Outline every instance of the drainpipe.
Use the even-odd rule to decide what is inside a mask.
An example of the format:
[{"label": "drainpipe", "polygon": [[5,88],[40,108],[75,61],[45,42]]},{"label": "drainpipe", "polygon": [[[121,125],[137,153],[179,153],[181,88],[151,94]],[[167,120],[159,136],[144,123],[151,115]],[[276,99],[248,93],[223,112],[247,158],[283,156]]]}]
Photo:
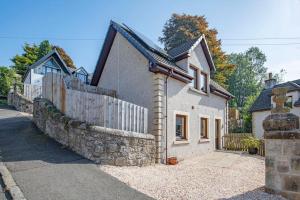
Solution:
[{"label": "drainpipe", "polygon": [[173,73],[173,69],[170,69],[169,73],[168,74],[165,79],[165,100],[166,104],[165,109],[165,134],[166,132],[165,137],[165,146],[166,150],[165,157],[166,155],[165,162],[166,166],[168,163],[167,164],[168,152],[168,124],[168,102],[167,104],[168,100],[168,79]]}]

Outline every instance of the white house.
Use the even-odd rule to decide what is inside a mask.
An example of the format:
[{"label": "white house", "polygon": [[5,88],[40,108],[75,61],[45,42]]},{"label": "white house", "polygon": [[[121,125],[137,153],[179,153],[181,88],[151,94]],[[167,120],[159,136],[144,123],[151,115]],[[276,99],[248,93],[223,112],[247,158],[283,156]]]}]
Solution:
[{"label": "white house", "polygon": [[42,84],[42,79],[47,72],[59,73],[63,75],[69,76],[73,76],[78,78],[82,81],[86,83],[88,83],[88,74],[86,70],[82,67],[78,68],[79,69],[74,69],[67,66],[55,48],[53,50],[44,56],[36,62],[30,66],[28,68],[23,78],[23,82],[26,84],[41,86]]},{"label": "white house", "polygon": [[262,124],[263,120],[269,115],[271,114],[271,109],[276,106],[275,105],[275,101],[274,103],[273,100],[272,89],[278,87],[287,87],[288,89],[288,94],[287,92],[288,99],[286,103],[286,107],[290,107],[291,111],[291,113],[295,114],[300,117],[300,79],[279,84],[276,84],[276,80],[273,78],[271,72],[269,75],[269,80],[268,78],[265,82],[265,88],[260,94],[250,109],[250,111],[252,114],[252,130],[256,137],[261,138],[263,138],[264,134],[264,130]]},{"label": "white house", "polygon": [[227,131],[228,117],[228,102],[233,96],[210,78],[216,70],[204,36],[190,41],[166,52],[153,43],[143,35],[123,24],[119,24],[112,21],[109,27],[94,73],[91,83],[92,85],[117,91],[118,98],[148,108],[149,110],[148,122],[149,126],[149,132],[155,135],[156,147],[156,162],[164,162],[166,158],[176,156],[179,160],[191,156],[204,154],[222,148],[221,138]]}]

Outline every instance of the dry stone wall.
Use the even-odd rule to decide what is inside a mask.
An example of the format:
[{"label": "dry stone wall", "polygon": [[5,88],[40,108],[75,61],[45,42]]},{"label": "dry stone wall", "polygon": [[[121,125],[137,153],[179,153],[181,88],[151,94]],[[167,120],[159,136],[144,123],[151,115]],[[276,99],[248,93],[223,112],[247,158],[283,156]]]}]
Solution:
[{"label": "dry stone wall", "polygon": [[28,99],[24,96],[16,92],[10,92],[8,95],[8,104],[14,106],[18,111],[23,112],[29,113],[32,114],[33,112],[33,103],[32,101]]},{"label": "dry stone wall", "polygon": [[64,115],[48,100],[39,98],[34,100],[33,119],[38,128],[42,130],[43,132],[62,144],[67,146],[79,154],[97,163],[121,166],[143,166],[153,164],[155,163],[155,147],[154,136],[150,134],[146,134],[123,131],[96,126],[91,126],[83,122],[71,119]]}]

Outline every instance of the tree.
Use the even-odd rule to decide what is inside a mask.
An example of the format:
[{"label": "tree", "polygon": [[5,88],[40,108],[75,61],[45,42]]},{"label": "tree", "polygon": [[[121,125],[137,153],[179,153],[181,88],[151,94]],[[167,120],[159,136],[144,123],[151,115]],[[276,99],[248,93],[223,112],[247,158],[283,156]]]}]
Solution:
[{"label": "tree", "polygon": [[182,14],[182,15],[177,14],[173,14],[169,20],[165,24],[163,30],[163,36],[159,38],[159,41],[163,43],[167,51],[179,45],[192,39],[198,38],[203,34],[205,35],[214,63],[216,67],[216,72],[214,78],[218,83],[227,88],[227,80],[235,66],[228,63],[228,59],[224,51],[222,51],[221,44],[221,40],[217,39],[218,30],[209,28],[208,23],[205,17],[196,15],[195,16],[191,15]]},{"label": "tree", "polygon": [[234,65],[235,65],[235,69],[229,78],[228,84],[228,88],[231,93],[236,97],[230,102],[231,106],[235,105],[239,108],[243,108],[249,96],[253,96],[260,92],[263,87],[263,82],[266,76],[267,68],[263,66],[266,61],[266,57],[260,49],[256,47],[252,47],[243,53],[237,53],[239,54],[234,53],[229,56],[229,62]]},{"label": "tree", "polygon": [[2,66],[0,66],[0,95],[2,95],[6,96],[8,93],[10,89],[13,85],[14,81],[17,77],[15,71],[13,69]]},{"label": "tree", "polygon": [[76,69],[76,67],[73,62],[73,61],[70,57],[64,50],[64,49],[58,46],[53,46],[53,48],[55,48],[58,52],[59,54],[62,58],[68,67]]},{"label": "tree", "polygon": [[25,43],[24,48],[23,46],[23,51],[22,55],[18,55],[14,56],[11,60],[13,63],[12,68],[16,70],[16,73],[20,74],[23,77],[28,67],[34,63],[48,53],[55,47],[60,55],[64,61],[69,67],[76,68],[72,60],[68,55],[61,47],[55,46],[50,44],[48,40],[43,40],[39,45],[33,44],[32,45]]}]

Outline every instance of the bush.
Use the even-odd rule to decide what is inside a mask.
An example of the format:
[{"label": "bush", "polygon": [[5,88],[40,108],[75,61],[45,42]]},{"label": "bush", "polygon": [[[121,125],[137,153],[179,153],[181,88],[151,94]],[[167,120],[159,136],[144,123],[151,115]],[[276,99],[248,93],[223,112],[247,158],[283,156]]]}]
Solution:
[{"label": "bush", "polygon": [[246,138],[241,140],[243,141],[241,141],[244,146],[249,149],[250,148],[259,148],[260,144],[261,144],[260,140],[254,137],[247,136],[249,137]]}]

